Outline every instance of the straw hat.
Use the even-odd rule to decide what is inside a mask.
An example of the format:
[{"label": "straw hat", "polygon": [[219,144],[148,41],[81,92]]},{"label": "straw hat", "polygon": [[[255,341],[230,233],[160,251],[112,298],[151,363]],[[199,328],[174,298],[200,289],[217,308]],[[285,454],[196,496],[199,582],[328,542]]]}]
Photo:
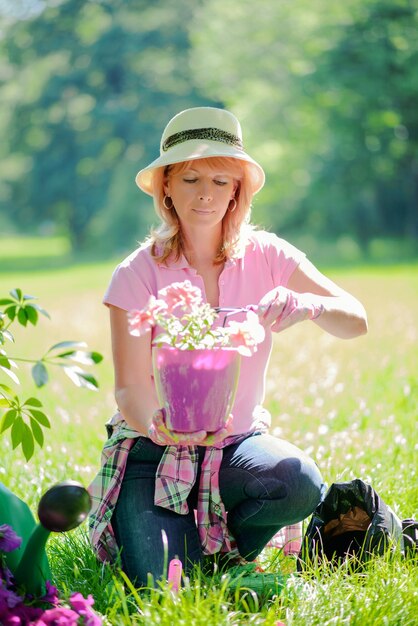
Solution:
[{"label": "straw hat", "polygon": [[135,179],[137,185],[147,194],[153,195],[152,186],[152,180],[155,169],[161,167],[180,162],[211,157],[231,157],[250,163],[249,170],[253,193],[257,193],[263,186],[265,178],[263,168],[245,152],[243,147],[241,126],[236,117],[231,113],[222,109],[210,107],[197,107],[182,111],[171,119],[164,130],[161,140],[160,149],[160,156],[145,168],[139,171]]}]

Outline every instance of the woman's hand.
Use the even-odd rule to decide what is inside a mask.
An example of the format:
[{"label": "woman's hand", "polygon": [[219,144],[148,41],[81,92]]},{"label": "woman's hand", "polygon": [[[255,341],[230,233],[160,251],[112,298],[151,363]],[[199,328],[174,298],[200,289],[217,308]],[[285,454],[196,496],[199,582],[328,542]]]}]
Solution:
[{"label": "woman's hand", "polygon": [[318,301],[321,299],[316,295],[308,293],[299,293],[283,287],[276,287],[265,295],[254,309],[258,314],[261,324],[265,327],[271,326],[274,331],[278,332],[284,330],[297,323],[308,319],[311,320],[318,318],[324,310],[324,305]]},{"label": "woman's hand", "polygon": [[166,445],[189,446],[193,445],[206,446],[212,446],[218,444],[231,434],[233,418],[231,414],[226,422],[224,427],[213,433],[209,434],[205,430],[201,430],[189,433],[184,433],[167,429],[165,418],[165,408],[157,410],[153,417],[152,422],[148,430],[148,435],[152,441],[158,445]]}]

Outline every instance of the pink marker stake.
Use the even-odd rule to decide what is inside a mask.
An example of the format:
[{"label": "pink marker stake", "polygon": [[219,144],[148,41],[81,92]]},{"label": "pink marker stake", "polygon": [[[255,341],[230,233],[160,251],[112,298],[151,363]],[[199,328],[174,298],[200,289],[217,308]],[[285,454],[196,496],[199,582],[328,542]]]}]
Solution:
[{"label": "pink marker stake", "polygon": [[168,577],[168,582],[171,583],[172,591],[177,592],[181,585],[182,563],[180,559],[172,559],[169,564]]}]

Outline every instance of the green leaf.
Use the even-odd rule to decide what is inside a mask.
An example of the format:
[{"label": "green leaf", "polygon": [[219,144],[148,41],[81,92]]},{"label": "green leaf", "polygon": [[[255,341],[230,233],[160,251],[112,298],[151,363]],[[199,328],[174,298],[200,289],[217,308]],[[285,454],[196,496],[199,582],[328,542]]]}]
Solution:
[{"label": "green leaf", "polygon": [[25,310],[26,314],[29,321],[32,325],[36,325],[38,320],[38,313],[34,306],[28,305],[25,308]]},{"label": "green leaf", "polygon": [[10,401],[7,399],[3,397],[4,398],[0,398],[0,407],[9,407],[10,405]]},{"label": "green leaf", "polygon": [[24,296],[23,294],[23,300],[33,300],[38,298],[35,296],[33,296],[25,294]]},{"label": "green leaf", "polygon": [[27,462],[34,455],[34,437],[30,428],[27,424],[23,424],[22,445],[22,449]]},{"label": "green leaf", "polygon": [[95,391],[99,388],[99,384],[97,380],[94,376],[89,373],[84,372],[80,374],[80,376],[84,382],[83,381],[82,386],[90,389]]},{"label": "green leaf", "polygon": [[35,383],[38,388],[46,385],[49,379],[48,371],[43,362],[39,361],[32,367],[31,373],[32,371],[32,376]]},{"label": "green leaf", "polygon": [[14,304],[15,302],[16,301],[6,298],[2,298],[4,299],[0,299],[0,305]]},{"label": "green leaf", "polygon": [[39,306],[40,305],[35,304],[31,304],[30,306],[35,309],[36,309],[36,311],[40,313],[49,319],[51,319],[49,313],[44,309]]},{"label": "green leaf", "polygon": [[0,366],[4,367],[8,369],[11,369],[11,365],[9,359],[3,355],[1,353],[0,356]]},{"label": "green leaf", "polygon": [[51,426],[50,422],[47,416],[43,412],[33,409],[28,409],[28,412],[43,426],[47,428],[50,428]]},{"label": "green leaf", "polygon": [[91,390],[97,390],[99,386],[97,380],[90,374],[83,371],[77,367],[63,367],[64,371],[73,383],[78,387],[82,387],[87,388]]},{"label": "green leaf", "polygon": [[23,294],[21,290],[22,289],[17,288],[15,289],[14,289],[9,292],[12,297],[16,300],[20,301],[22,298]]},{"label": "green leaf", "polygon": [[0,388],[4,390],[6,393],[15,397],[14,395],[14,391],[9,387],[7,385],[1,384],[0,383]]},{"label": "green leaf", "polygon": [[17,306],[15,305],[13,306],[11,306],[6,309],[6,312],[8,316],[11,321],[15,321],[14,320],[16,316]]},{"label": "green leaf", "polygon": [[15,373],[9,369],[0,365],[0,370],[1,370],[9,376],[15,383],[20,385],[20,381],[19,380]]},{"label": "green leaf", "polygon": [[25,309],[24,308],[20,308],[18,311],[17,317],[20,324],[26,327],[28,320],[28,316]]},{"label": "green leaf", "polygon": [[10,342],[14,343],[14,338],[12,334],[9,330],[5,330],[3,331],[2,332],[3,336],[7,338]]},{"label": "green leaf", "polygon": [[66,358],[76,354],[77,351],[75,350],[68,350],[66,351],[53,356],[55,357],[53,358]]},{"label": "green leaf", "polygon": [[2,420],[0,431],[2,433],[6,430],[11,426],[12,426],[15,420],[17,415],[17,411],[13,409],[11,409],[4,414]]},{"label": "green leaf", "polygon": [[44,441],[44,435],[42,430],[37,421],[31,417],[30,419],[30,423],[33,435],[36,441],[39,445],[41,447],[43,447]]},{"label": "green leaf", "polygon": [[84,342],[72,341],[64,341],[53,345],[53,346],[49,348],[48,353],[54,350],[64,348],[72,348],[70,349],[83,348],[87,346],[88,345]]},{"label": "green leaf", "polygon": [[93,365],[99,363],[103,359],[102,355],[96,352],[89,352],[81,350],[70,350],[56,355],[56,358],[68,359],[85,365]]},{"label": "green leaf", "polygon": [[103,361],[104,356],[100,353],[95,351],[93,351],[89,353],[94,363],[97,364]]},{"label": "green leaf", "polygon": [[76,386],[81,387],[82,383],[79,374],[82,370],[80,368],[74,367],[64,367],[63,369],[66,374],[70,379]]},{"label": "green leaf", "polygon": [[22,441],[23,436],[24,432],[24,423],[20,415],[15,420],[12,426],[11,434],[12,444],[14,450]]},{"label": "green leaf", "polygon": [[42,402],[38,399],[34,397],[31,397],[27,399],[23,405],[24,406],[29,406],[42,407]]}]

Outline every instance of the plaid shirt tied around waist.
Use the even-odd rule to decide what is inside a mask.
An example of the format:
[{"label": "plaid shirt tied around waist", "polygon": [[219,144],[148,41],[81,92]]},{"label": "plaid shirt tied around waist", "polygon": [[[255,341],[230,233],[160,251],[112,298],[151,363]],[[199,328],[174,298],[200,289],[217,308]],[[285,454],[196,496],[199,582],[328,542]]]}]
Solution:
[{"label": "plaid shirt tied around waist", "polygon": [[[115,560],[118,550],[111,523],[111,519],[119,494],[125,471],[128,455],[138,436],[138,432],[130,427],[123,420],[113,425],[106,424],[110,436],[103,448],[100,470],[88,489],[93,502],[89,520],[90,540],[100,560]],[[239,442],[255,432],[267,432],[264,422],[259,422],[251,432],[228,437],[216,446],[206,448],[201,468],[196,519],[202,549],[205,554],[210,554],[231,549],[229,533],[226,522],[226,512],[220,496],[219,485],[219,472],[223,455],[222,448]],[[187,499],[196,481],[198,468],[198,446],[167,446],[157,468],[154,501],[156,505],[184,515],[188,513]]]}]

